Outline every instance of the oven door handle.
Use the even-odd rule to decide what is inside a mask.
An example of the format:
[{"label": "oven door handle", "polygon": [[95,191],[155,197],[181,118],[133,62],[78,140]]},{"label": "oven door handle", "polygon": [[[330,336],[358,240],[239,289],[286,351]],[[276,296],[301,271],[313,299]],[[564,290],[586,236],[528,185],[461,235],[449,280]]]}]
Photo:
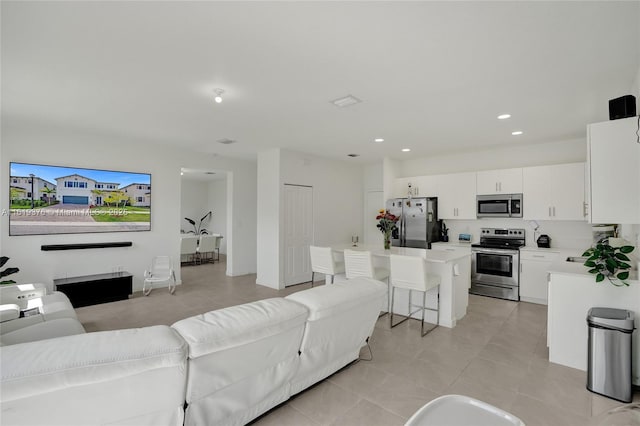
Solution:
[{"label": "oven door handle", "polygon": [[519,251],[517,250],[503,249],[492,249],[472,248],[472,252],[474,253],[491,254],[501,254],[515,256],[519,255]]},{"label": "oven door handle", "polygon": [[508,200],[508,217],[512,217],[512,206],[513,200],[512,202],[512,197],[509,197]]}]

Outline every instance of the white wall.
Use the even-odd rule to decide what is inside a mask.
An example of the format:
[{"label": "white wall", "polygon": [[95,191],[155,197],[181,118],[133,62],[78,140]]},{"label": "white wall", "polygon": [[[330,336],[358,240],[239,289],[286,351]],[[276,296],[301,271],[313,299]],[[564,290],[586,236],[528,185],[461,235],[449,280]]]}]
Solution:
[{"label": "white wall", "polygon": [[197,226],[200,220],[209,210],[209,203],[208,184],[209,183],[181,178],[181,185],[180,221],[180,228],[186,232],[194,231],[194,227],[183,218],[189,218],[195,221]]},{"label": "white wall", "polygon": [[[256,182],[256,167],[255,163],[190,152],[186,150],[84,130],[43,126],[3,118],[0,184],[0,207],[8,210],[8,167],[10,161],[152,173],[152,230],[148,232],[22,236],[8,236],[8,216],[1,216],[0,233],[3,255],[11,257],[12,265],[22,269],[15,279],[20,282],[41,282],[51,286],[54,278],[109,272],[119,266],[135,275],[134,288],[141,289],[143,272],[149,266],[152,256],[169,254],[176,264],[179,260],[180,201],[180,168],[185,167],[228,170],[233,177],[233,192],[228,194],[238,215],[230,220],[230,238],[235,238],[228,260],[227,274],[238,275],[256,272],[255,212]],[[133,241],[131,248],[120,248],[43,252],[39,248],[43,244],[88,243],[89,242]]]},{"label": "white wall", "polygon": [[211,232],[220,234],[225,238],[222,238],[220,246],[220,253],[227,254],[227,234],[227,179],[220,179],[212,181],[208,185],[208,206],[207,211],[213,211],[213,216],[208,228]]},{"label": "white wall", "polygon": [[333,160],[301,153],[288,150],[281,150],[281,184],[293,184],[313,186],[314,226],[314,244],[325,246],[338,243],[350,243],[352,235],[362,235],[363,193],[363,178],[362,167],[343,161]]},{"label": "white wall", "polygon": [[580,162],[586,161],[587,146],[586,139],[571,140],[536,144],[532,145],[515,145],[511,147],[502,147],[491,149],[465,152],[448,155],[433,156],[406,160],[402,162],[395,177],[408,177],[496,169]]},{"label": "white wall", "polygon": [[280,288],[280,226],[281,222],[280,213],[280,149],[272,149],[258,154],[257,177],[257,204],[254,208],[258,211],[257,218],[257,276],[256,283],[262,285],[274,288]]},{"label": "white wall", "polygon": [[258,274],[257,283],[274,288],[284,288],[284,237],[282,233],[282,209],[284,184],[294,184],[313,186],[313,234],[314,244],[323,246],[351,242],[351,235],[362,235],[363,199],[363,172],[361,166],[344,162],[282,149],[275,149],[258,154]]}]

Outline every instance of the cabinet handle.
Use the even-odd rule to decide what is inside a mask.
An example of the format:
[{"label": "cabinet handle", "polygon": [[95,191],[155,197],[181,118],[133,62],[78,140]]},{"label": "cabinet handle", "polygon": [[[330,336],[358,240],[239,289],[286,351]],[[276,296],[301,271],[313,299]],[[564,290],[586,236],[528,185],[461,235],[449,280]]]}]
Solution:
[{"label": "cabinet handle", "polygon": [[551,211],[551,207],[547,208],[549,209],[549,217],[551,217],[552,216]]},{"label": "cabinet handle", "polygon": [[586,217],[588,216],[588,208],[587,210],[588,204],[585,202],[583,202],[583,216]]},{"label": "cabinet handle", "polygon": [[523,265],[524,264],[520,263],[520,273],[524,272],[523,271]]},{"label": "cabinet handle", "polygon": [[542,255],[532,255],[532,257],[540,258],[544,258],[544,256]]},{"label": "cabinet handle", "polygon": [[502,186],[500,181],[499,184],[499,191],[502,192]]},{"label": "cabinet handle", "polygon": [[553,215],[555,218],[556,214],[556,209],[554,205],[553,207]]},{"label": "cabinet handle", "polygon": [[498,182],[495,183],[495,189],[497,193],[498,191]]}]

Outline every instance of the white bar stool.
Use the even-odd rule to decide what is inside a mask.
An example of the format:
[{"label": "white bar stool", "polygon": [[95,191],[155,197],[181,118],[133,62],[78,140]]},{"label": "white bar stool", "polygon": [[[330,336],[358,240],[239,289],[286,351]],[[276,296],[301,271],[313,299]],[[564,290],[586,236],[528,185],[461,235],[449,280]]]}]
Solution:
[{"label": "white bar stool", "polygon": [[[390,327],[392,328],[406,321],[414,314],[421,310],[422,311],[421,330],[421,338],[438,327],[439,319],[439,288],[441,281],[440,275],[429,274],[425,259],[417,256],[392,255],[390,257],[391,281],[392,292],[391,296],[390,323]],[[393,321],[393,312],[395,289],[397,288],[409,290],[408,315],[402,320],[394,325]],[[425,333],[424,330],[424,318],[425,310],[436,311],[437,313],[436,325]],[[437,302],[437,309],[426,308],[426,293],[434,287],[438,287]],[[411,298],[413,291],[423,292],[422,305],[412,305]],[[419,309],[411,312],[411,307],[418,307]]]},{"label": "white bar stool", "polygon": [[[389,287],[389,277],[390,273],[388,269],[384,268],[374,267],[372,256],[370,251],[362,251],[345,249],[344,252],[346,275],[347,280],[359,277],[363,277],[372,278],[379,281],[386,280]],[[386,306],[381,306],[382,315],[389,311],[390,304],[387,290],[387,299]]]},{"label": "white bar stool", "polygon": [[331,276],[331,284],[333,284],[335,275],[340,274],[345,272],[345,264],[342,262],[335,261],[333,250],[329,247],[324,247],[310,246],[310,256],[312,273],[311,282],[311,288],[314,284],[314,277],[315,273],[322,273]]}]

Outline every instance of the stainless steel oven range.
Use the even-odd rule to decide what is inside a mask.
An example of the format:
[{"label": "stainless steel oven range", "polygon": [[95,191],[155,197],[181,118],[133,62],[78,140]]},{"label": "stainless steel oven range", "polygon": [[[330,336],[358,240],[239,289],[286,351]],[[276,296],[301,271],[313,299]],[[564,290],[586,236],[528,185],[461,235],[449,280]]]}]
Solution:
[{"label": "stainless steel oven range", "polygon": [[525,229],[482,228],[480,242],[471,246],[472,256],[472,266],[470,294],[474,294],[519,301],[519,248],[525,245]]}]

